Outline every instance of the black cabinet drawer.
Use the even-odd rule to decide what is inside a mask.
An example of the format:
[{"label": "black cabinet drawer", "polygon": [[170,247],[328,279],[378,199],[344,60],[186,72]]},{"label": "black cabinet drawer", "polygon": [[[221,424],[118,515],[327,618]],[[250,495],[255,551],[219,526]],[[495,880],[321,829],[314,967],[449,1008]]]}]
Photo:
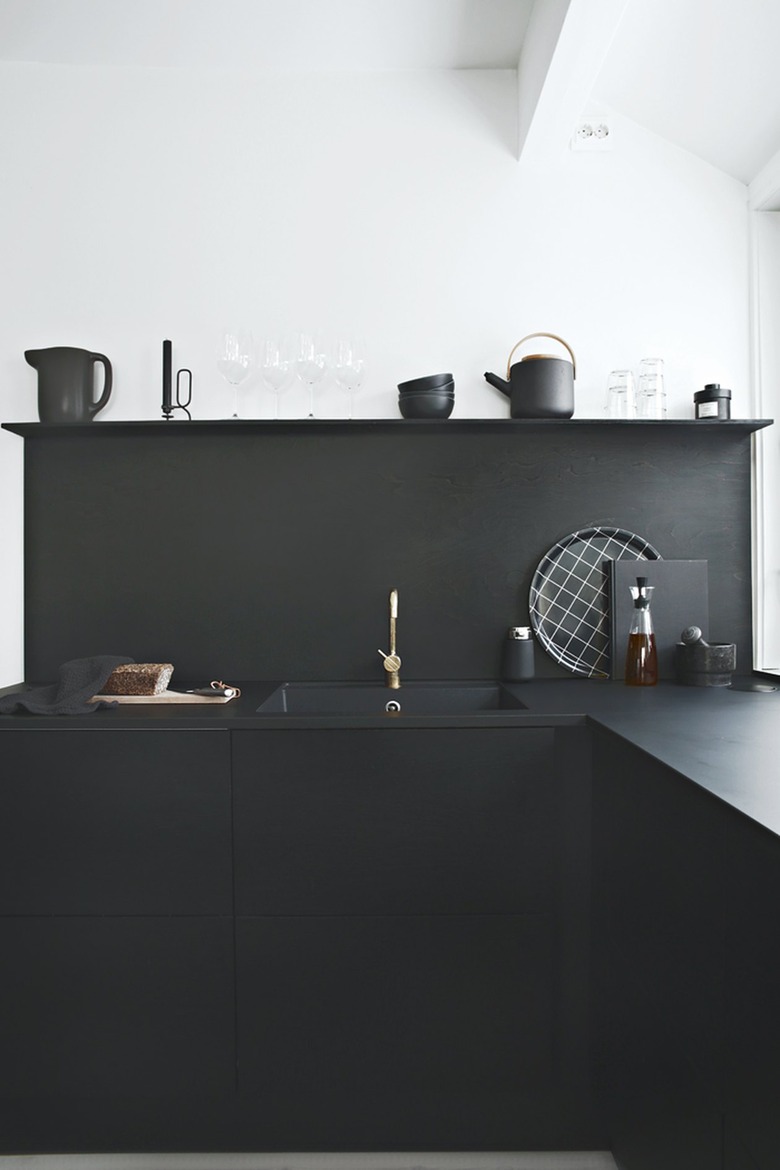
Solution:
[{"label": "black cabinet drawer", "polygon": [[237,919],[237,965],[240,1099],[253,1101],[253,1139],[261,1149],[529,1149],[565,1134],[566,1122],[555,1098],[556,1061],[554,929],[546,915],[515,916],[352,918],[262,918]]},{"label": "black cabinet drawer", "polygon": [[0,968],[0,1093],[5,1097],[181,1096],[231,1093],[235,1084],[234,989],[232,924],[230,918],[84,918],[0,918],[0,944],[4,958]]},{"label": "black cabinet drawer", "polygon": [[547,729],[415,729],[411,730],[283,731],[233,733],[237,914],[372,914],[513,913],[551,905],[560,858],[560,835],[557,823],[552,731]]},{"label": "black cabinet drawer", "polygon": [[6,733],[1,740],[2,780],[0,787],[0,914],[228,914],[232,913],[230,811],[229,737],[227,732],[56,730]]}]

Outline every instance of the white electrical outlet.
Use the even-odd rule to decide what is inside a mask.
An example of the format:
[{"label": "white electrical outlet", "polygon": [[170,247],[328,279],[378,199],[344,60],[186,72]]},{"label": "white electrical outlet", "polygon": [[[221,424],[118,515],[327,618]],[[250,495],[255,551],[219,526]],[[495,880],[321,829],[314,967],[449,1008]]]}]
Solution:
[{"label": "white electrical outlet", "polygon": [[601,118],[583,119],[576,124],[569,147],[574,151],[605,152],[611,150],[613,138],[612,127],[609,119]]}]

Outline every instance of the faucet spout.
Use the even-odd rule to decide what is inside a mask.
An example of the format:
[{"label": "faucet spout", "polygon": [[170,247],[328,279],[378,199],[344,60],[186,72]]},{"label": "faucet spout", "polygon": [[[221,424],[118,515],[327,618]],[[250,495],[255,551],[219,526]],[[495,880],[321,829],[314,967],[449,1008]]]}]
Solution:
[{"label": "faucet spout", "polygon": [[386,674],[386,685],[393,690],[401,688],[400,674],[401,660],[397,653],[397,628],[398,606],[398,591],[394,588],[389,594],[389,651],[386,655],[382,650],[378,650],[383,659],[383,663]]}]

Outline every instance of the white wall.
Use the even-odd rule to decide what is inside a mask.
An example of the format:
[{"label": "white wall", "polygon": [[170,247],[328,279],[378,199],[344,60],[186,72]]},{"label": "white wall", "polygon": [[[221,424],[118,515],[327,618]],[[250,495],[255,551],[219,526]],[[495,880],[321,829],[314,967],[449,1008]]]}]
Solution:
[{"label": "white wall", "polygon": [[[23,349],[64,344],[104,351],[114,363],[115,391],[101,419],[159,418],[161,340],[173,338],[176,362],[195,370],[195,418],[223,417],[230,398],[213,366],[213,341],[223,323],[241,317],[258,332],[278,327],[357,328],[367,339],[371,366],[358,413],[396,417],[394,385],[404,378],[451,368],[456,378],[456,417],[507,416],[509,404],[482,380],[484,369],[502,370],[511,347],[524,333],[547,328],[568,338],[578,358],[577,417],[600,415],[607,371],[658,354],[667,360],[670,415],[692,417],[692,392],[709,380],[733,386],[733,414],[748,414],[747,217],[744,186],[626,121],[614,118],[614,152],[589,155],[565,152],[544,168],[517,165],[516,78],[512,71],[257,75],[158,69],[114,69],[9,64],[0,66],[0,371],[2,420],[36,420],[35,372],[24,363]],[[0,550],[0,685],[21,678],[21,440],[3,431],[0,435]],[[248,416],[269,415],[271,403],[254,382],[243,403]],[[318,409],[332,415],[340,405],[327,385]],[[291,393],[284,410],[296,414],[301,404]]]}]

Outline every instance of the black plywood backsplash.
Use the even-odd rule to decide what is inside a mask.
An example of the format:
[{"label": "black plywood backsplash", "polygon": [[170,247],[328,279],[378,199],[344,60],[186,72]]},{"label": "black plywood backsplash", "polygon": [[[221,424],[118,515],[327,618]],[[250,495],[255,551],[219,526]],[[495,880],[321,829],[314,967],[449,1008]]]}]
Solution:
[{"label": "black plywood backsplash", "polygon": [[[542,554],[560,537],[585,525],[608,524],[639,532],[666,557],[708,560],[712,638],[737,642],[741,669],[750,668],[750,433],[704,426],[486,426],[464,423],[430,428],[400,425],[287,426],[138,429],[98,423],[66,434],[46,428],[26,439],[26,675],[29,681],[48,681],[70,657],[119,652],[141,661],[172,661],[176,679],[378,679],[384,676],[377,648],[387,649],[387,592],[399,589],[398,647],[406,679],[495,677],[507,626],[527,623],[529,581]],[[537,673],[557,677],[565,673],[537,648]]]}]

